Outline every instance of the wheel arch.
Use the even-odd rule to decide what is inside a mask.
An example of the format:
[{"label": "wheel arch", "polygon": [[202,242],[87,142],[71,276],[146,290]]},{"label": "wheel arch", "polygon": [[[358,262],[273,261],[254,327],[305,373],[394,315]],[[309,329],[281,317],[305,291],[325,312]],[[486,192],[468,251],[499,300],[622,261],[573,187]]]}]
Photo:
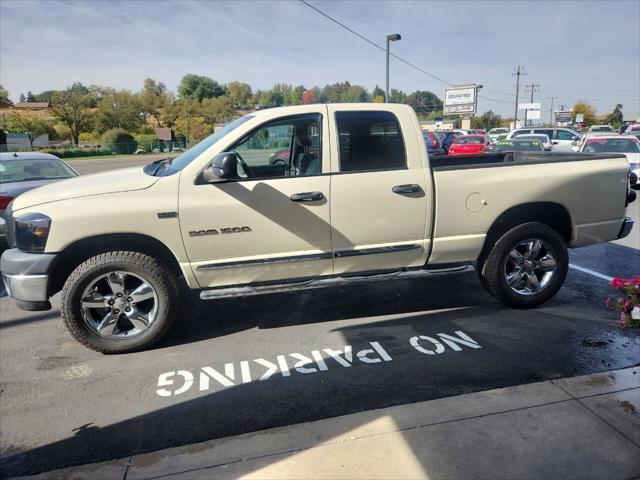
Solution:
[{"label": "wheel arch", "polygon": [[512,228],[525,223],[534,222],[542,223],[552,228],[559,233],[564,240],[568,247],[573,241],[573,224],[571,216],[567,208],[558,203],[550,202],[532,202],[514,206],[506,210],[499,215],[488,230],[482,250],[478,259],[478,266],[482,268],[485,260],[489,254],[493,245],[503,234]]},{"label": "wheel arch", "polygon": [[163,243],[154,237],[137,233],[118,233],[88,237],[78,240],[69,245],[61,252],[57,254],[49,270],[48,295],[51,296],[61,290],[66,280],[74,269],[83,262],[96,255],[112,251],[134,251],[155,257],[165,262],[178,278],[182,277],[183,273],[173,252]]}]

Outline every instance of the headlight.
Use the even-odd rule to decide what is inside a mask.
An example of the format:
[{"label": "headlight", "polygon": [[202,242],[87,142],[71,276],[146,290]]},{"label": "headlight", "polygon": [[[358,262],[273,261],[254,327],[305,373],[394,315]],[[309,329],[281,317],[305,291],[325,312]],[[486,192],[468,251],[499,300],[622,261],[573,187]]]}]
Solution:
[{"label": "headlight", "polygon": [[46,215],[38,213],[31,213],[29,214],[15,218],[15,235],[16,247],[21,250],[30,253],[40,253],[44,251],[49,233],[51,224],[51,219]]}]

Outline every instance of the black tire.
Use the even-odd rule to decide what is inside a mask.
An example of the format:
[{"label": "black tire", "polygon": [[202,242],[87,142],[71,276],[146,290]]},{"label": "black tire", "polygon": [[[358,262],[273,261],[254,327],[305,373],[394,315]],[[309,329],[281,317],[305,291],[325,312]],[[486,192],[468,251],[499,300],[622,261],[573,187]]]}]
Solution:
[{"label": "black tire", "polygon": [[[95,256],[82,263],[74,270],[66,281],[62,290],[62,314],[66,327],[74,338],[90,349],[107,354],[132,352],[146,349],[160,340],[168,331],[178,315],[181,301],[181,290],[175,273],[163,263],[152,257],[137,252],[125,251],[112,251]],[[86,288],[97,278],[114,270],[128,272],[141,277],[155,290],[157,298],[157,313],[147,329],[130,338],[106,338],[92,331],[85,321],[82,314],[81,297]]]},{"label": "black tire", "polygon": [[[509,307],[516,308],[532,308],[542,304],[551,299],[558,291],[564,283],[568,269],[568,252],[564,240],[557,231],[542,223],[530,222],[513,228],[502,235],[498,240],[486,258],[479,266],[479,274],[484,288],[493,296]],[[553,250],[556,262],[556,268],[546,286],[536,293],[523,294],[516,291],[509,286],[507,282],[505,271],[509,254],[517,245],[532,239],[539,239],[548,244]]]}]

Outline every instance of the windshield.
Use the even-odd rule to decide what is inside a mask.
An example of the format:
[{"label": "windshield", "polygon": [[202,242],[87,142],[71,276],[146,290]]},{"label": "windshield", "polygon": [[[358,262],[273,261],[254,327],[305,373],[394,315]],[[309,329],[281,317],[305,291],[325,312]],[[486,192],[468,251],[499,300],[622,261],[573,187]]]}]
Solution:
[{"label": "windshield", "polygon": [[253,118],[253,115],[245,115],[231,122],[220,129],[180,155],[172,160],[170,165],[166,170],[166,174],[170,175],[179,171],[186,167],[190,163],[202,153],[223,137],[244,123]]},{"label": "windshield", "polygon": [[0,183],[10,183],[31,181],[53,179],[60,179],[74,177],[78,175],[62,161],[54,159],[17,159],[15,160],[0,161]]},{"label": "windshield", "polygon": [[639,143],[635,137],[629,137],[625,138],[621,137],[622,138],[591,138],[587,140],[582,150],[584,153],[640,153],[640,148]]},{"label": "windshield", "polygon": [[591,129],[592,132],[610,132],[612,131],[610,127],[608,126],[592,126]]},{"label": "windshield", "polygon": [[493,152],[508,151],[542,151],[543,147],[541,142],[537,140],[520,140],[516,141],[497,141],[493,148]]}]

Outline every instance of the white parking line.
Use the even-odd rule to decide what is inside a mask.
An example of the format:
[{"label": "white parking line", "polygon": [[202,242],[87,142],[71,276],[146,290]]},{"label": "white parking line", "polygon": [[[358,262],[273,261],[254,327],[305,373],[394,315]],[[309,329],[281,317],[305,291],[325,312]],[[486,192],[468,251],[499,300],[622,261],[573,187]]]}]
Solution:
[{"label": "white parking line", "polygon": [[614,279],[612,278],[614,277],[607,276],[598,272],[582,267],[573,264],[569,264],[569,267],[576,270],[583,272],[607,281],[609,282]]}]

